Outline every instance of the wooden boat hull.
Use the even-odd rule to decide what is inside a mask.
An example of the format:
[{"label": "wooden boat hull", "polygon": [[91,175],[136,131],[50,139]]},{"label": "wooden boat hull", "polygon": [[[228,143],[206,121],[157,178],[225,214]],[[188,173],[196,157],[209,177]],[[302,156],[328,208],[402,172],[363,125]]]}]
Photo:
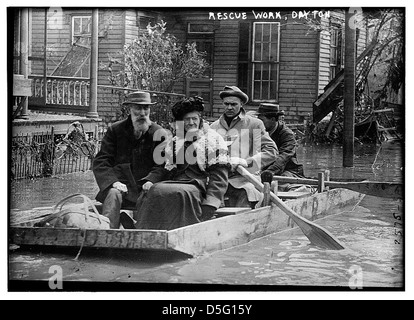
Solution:
[{"label": "wooden boat hull", "polygon": [[[33,217],[30,221],[13,224],[10,228],[9,236],[10,244],[25,245],[76,247],[114,248],[125,249],[175,250],[193,256],[237,246],[267,235],[294,227],[294,222],[276,206],[272,205],[252,210],[243,211],[238,214],[226,216],[172,230],[135,230],[115,229],[103,230],[91,229],[83,230],[72,228],[58,228],[32,227],[39,218]],[[365,195],[349,190],[339,188],[305,197],[285,202],[291,209],[309,220],[316,220],[322,217],[352,209]]]}]

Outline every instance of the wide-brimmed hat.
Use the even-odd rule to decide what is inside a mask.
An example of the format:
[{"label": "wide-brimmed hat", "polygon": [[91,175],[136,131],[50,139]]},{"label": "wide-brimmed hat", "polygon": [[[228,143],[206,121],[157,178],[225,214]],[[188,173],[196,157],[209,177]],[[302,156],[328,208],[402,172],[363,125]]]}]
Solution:
[{"label": "wide-brimmed hat", "polygon": [[234,96],[240,98],[243,103],[245,104],[247,103],[249,99],[248,95],[241,91],[238,87],[234,86],[225,86],[223,90],[219,94],[220,98],[222,99],[229,96]]},{"label": "wide-brimmed hat", "polygon": [[175,120],[183,120],[184,116],[188,113],[192,112],[197,111],[201,113],[204,111],[204,105],[203,98],[196,96],[195,97],[185,98],[175,103],[171,109],[171,111]]},{"label": "wide-brimmed hat", "polygon": [[257,117],[259,115],[270,115],[274,114],[275,115],[279,115],[284,114],[284,112],[280,110],[279,104],[267,103],[261,103],[256,113]]},{"label": "wide-brimmed hat", "polygon": [[141,91],[137,91],[127,95],[123,104],[128,104],[147,105],[152,105],[156,103],[151,101],[150,93]]}]

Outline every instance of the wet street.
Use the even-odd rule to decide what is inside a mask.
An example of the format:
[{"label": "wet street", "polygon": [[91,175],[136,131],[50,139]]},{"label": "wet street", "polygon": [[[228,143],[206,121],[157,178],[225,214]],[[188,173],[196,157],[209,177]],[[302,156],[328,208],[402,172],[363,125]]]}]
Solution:
[{"label": "wet street", "polygon": [[[9,280],[43,280],[46,292],[53,267],[60,266],[64,278],[63,289],[73,281],[104,284],[106,289],[117,289],[119,285],[133,285],[132,290],[240,290],[263,290],[268,291],[334,288],[345,289],[401,289],[404,285],[404,228],[401,223],[404,219],[404,201],[367,196],[353,210],[319,220],[317,224],[325,228],[346,245],[346,249],[339,251],[325,250],[312,246],[299,228],[269,235],[240,246],[192,258],[177,253],[122,250],[82,250],[78,260],[74,260],[79,250],[45,249],[20,249],[9,252]],[[330,169],[331,178],[364,179],[383,181],[403,181],[404,147],[401,143],[386,143],[382,145],[356,145],[355,167],[351,168],[342,168],[342,148],[335,146],[299,146],[298,158],[304,165],[306,175],[315,177],[319,171]],[[93,198],[97,191],[93,175],[89,172],[77,173],[45,179],[13,181],[10,187],[10,208],[24,209],[54,205],[58,200],[71,193],[79,192]]]}]

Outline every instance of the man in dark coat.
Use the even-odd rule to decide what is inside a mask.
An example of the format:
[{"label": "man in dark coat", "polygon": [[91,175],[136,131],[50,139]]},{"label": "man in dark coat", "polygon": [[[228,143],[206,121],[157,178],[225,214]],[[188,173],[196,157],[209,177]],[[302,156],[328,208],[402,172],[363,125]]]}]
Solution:
[{"label": "man in dark coat", "polygon": [[277,146],[279,153],[276,157],[274,162],[267,167],[266,169],[271,171],[274,175],[278,175],[296,177],[304,177],[303,165],[298,162],[296,151],[297,149],[297,143],[293,132],[284,122],[279,121],[279,117],[283,114],[280,110],[278,104],[262,103],[259,107],[257,114],[258,118],[263,121],[265,127],[270,136]]},{"label": "man in dark coat", "polygon": [[166,137],[166,132],[162,127],[150,121],[149,117],[150,113],[150,105],[155,104],[151,102],[150,93],[144,92],[135,92],[128,95],[124,103],[130,110],[130,114],[127,119],[119,121],[109,127],[102,141],[100,150],[93,161],[92,168],[94,175],[100,190],[96,197],[97,200],[103,203],[102,214],[110,219],[110,224],[111,228],[120,228],[120,213],[121,207],[134,207],[137,199],[142,189],[141,186],[136,183],[150,172],[153,167],[157,165],[154,161],[153,151],[161,141],[162,137]]}]

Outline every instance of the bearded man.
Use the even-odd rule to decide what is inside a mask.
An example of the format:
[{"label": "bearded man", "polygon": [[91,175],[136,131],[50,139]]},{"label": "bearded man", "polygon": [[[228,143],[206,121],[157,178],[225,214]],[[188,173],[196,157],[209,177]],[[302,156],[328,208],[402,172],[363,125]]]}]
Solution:
[{"label": "bearded man", "polygon": [[153,155],[154,150],[167,135],[166,131],[160,126],[150,121],[150,106],[155,104],[151,102],[150,94],[146,92],[133,92],[127,96],[123,105],[129,108],[130,114],[127,119],[116,122],[109,127],[101,143],[101,149],[93,160],[92,169],[99,188],[96,200],[102,202],[102,214],[110,219],[110,227],[117,229],[120,227],[120,215],[121,207],[135,207],[138,196],[142,190],[142,186],[136,183],[148,174],[156,164]]}]

